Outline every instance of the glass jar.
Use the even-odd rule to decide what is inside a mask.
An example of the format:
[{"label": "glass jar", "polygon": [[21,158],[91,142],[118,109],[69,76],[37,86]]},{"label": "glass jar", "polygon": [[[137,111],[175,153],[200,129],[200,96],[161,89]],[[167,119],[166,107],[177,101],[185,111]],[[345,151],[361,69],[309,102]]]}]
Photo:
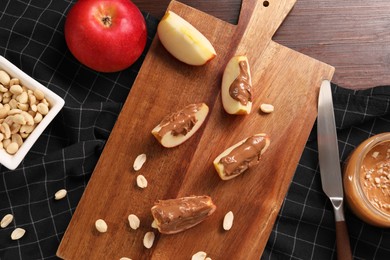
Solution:
[{"label": "glass jar", "polygon": [[380,227],[390,227],[390,133],[384,133],[373,136],[361,143],[351,154],[344,169],[343,181],[346,201],[351,210],[362,220],[372,225]]}]

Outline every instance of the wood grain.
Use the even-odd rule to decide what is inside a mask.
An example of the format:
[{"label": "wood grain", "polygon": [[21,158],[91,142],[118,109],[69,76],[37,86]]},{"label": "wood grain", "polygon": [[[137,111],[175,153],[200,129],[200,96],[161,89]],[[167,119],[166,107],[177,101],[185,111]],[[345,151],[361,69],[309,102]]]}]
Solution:
[{"label": "wood grain", "polygon": [[345,221],[336,221],[335,226],[336,224],[336,241],[337,257],[338,259],[351,260],[353,259],[352,252],[350,246],[350,240],[348,232],[347,225]]},{"label": "wood grain", "polygon": [[[187,66],[174,59],[155,38],[83,196],[59,247],[57,256],[67,259],[118,259],[125,256],[135,259],[189,259],[195,252],[206,251],[212,259],[254,259],[259,258],[263,251],[317,114],[317,96],[322,79],[331,79],[334,71],[333,67],[274,42],[270,39],[294,5],[295,0],[282,0],[268,8],[256,0],[245,0],[238,25],[233,25],[175,1],[171,2],[168,8],[179,14],[200,30],[213,44],[217,52],[217,57],[203,67]],[[217,206],[216,212],[200,225],[181,233],[173,235],[157,235],[154,246],[150,249],[144,248],[142,242],[144,234],[151,229],[152,218],[150,210],[155,200],[174,198],[189,195],[210,195]],[[229,116],[223,110],[219,93],[222,75],[225,65],[233,54],[247,54],[251,66],[254,97],[253,112],[247,116]],[[222,181],[213,168],[212,162],[219,153],[238,141],[260,132],[265,132],[271,136],[271,145],[258,166],[229,181]],[[164,116],[195,102],[205,102],[211,109],[203,127],[184,144],[172,149],[163,148],[154,138],[150,132]],[[150,184],[143,190],[136,187],[135,180],[138,173],[132,170],[132,162],[140,153],[146,153],[149,158],[139,173],[144,175]],[[223,217],[229,211],[233,211],[235,216],[233,228],[228,232],[222,230]],[[132,213],[142,219],[139,230],[130,230],[126,217]],[[94,221],[101,217],[108,223],[108,232],[100,235],[94,228]],[[259,113],[257,109],[263,102],[273,104],[276,108],[274,113],[267,115]]]},{"label": "wood grain", "polygon": [[[341,86],[355,89],[368,88],[380,85],[390,85],[390,35],[389,31],[390,21],[390,0],[345,0],[341,1],[333,0],[298,0],[293,9],[274,37],[275,41],[304,54],[332,65],[336,68],[333,81]],[[237,24],[241,0],[183,0],[182,2],[232,24]],[[148,12],[160,19],[170,0],[133,0],[141,9]],[[271,5],[278,0],[269,0]]]}]

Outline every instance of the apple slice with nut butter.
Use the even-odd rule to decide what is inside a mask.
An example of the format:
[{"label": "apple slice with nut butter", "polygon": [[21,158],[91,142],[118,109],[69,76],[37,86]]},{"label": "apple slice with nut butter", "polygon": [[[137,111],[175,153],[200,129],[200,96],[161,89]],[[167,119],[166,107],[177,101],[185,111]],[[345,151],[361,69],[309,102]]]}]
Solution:
[{"label": "apple slice with nut butter", "polygon": [[168,52],[172,54],[174,57],[183,62],[190,65],[194,65],[198,66],[203,65],[212,59],[216,56],[216,52],[209,40],[190,23],[172,11],[167,11],[159,23],[157,29],[158,36],[162,44]]},{"label": "apple slice with nut butter", "polygon": [[216,170],[222,180],[228,180],[234,178],[253,166],[259,163],[261,156],[268,148],[270,144],[270,139],[268,135],[263,133],[261,133],[252,136],[241,141],[230,147],[216,157],[213,163]]},{"label": "apple slice with nut butter", "polygon": [[230,59],[225,68],[223,75],[221,87],[221,94],[223,106],[226,112],[230,114],[243,115],[250,114],[252,106],[252,83],[249,63],[247,57],[241,55],[239,56],[235,56]]},{"label": "apple slice with nut butter", "polygon": [[209,110],[208,106],[204,103],[199,103],[195,104],[191,104],[182,109],[167,116],[152,130],[152,133],[155,137],[164,147],[171,148],[177,146],[181,144],[190,138],[201,126],[205,120],[208,114]]},{"label": "apple slice with nut butter", "polygon": [[154,221],[160,233],[167,234],[174,234],[188,229],[200,223],[212,214],[213,214],[216,209],[216,205],[212,201],[211,197],[205,195],[201,196],[191,196],[165,200],[160,200],[155,203],[151,210]]}]

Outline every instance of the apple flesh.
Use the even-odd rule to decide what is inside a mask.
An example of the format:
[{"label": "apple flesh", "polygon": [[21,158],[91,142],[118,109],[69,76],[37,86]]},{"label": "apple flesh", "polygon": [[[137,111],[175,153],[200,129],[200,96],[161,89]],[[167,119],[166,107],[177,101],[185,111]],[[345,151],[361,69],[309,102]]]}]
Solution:
[{"label": "apple flesh", "polygon": [[[181,110],[171,114],[164,118],[151,132],[155,137],[161,144],[163,146],[167,148],[171,148],[177,146],[181,144],[190,138],[201,126],[205,120],[208,114],[209,110],[208,106],[204,103],[199,104],[192,104]],[[183,126],[188,124],[191,119],[193,124],[186,133],[174,134],[175,130]],[[162,129],[167,127],[172,130],[162,133]],[[176,119],[179,118],[181,119],[174,121],[168,119]],[[194,110],[192,110],[194,106],[198,107]],[[192,109],[191,113],[186,112]],[[184,120],[182,115],[186,115]]]},{"label": "apple flesh", "polygon": [[[249,139],[247,138],[246,138],[228,148],[224,151],[218,156],[217,156],[213,162],[213,164],[217,172],[222,180],[228,180],[238,176],[239,175],[248,168],[236,174],[227,174],[223,163],[221,163],[221,159],[226,156],[230,155],[233,150],[242,145]],[[263,137],[264,139],[265,144],[257,156],[258,159],[255,159],[249,162],[249,167],[251,167],[255,165],[259,162],[258,160],[263,153],[267,150],[270,144],[270,139],[268,135],[264,133],[262,133],[254,135],[254,137]],[[250,158],[245,158],[248,159]]]},{"label": "apple flesh", "polygon": [[247,65],[247,74],[248,79],[247,80],[251,87],[252,83],[250,69],[247,57],[245,56],[235,56],[230,59],[225,68],[223,75],[221,87],[221,91],[222,103],[225,110],[228,114],[243,115],[250,114],[252,106],[252,101],[248,100],[246,104],[242,104],[239,100],[233,98],[230,93],[230,88],[234,81],[235,83],[238,76],[239,78],[241,74],[240,62],[245,62]]},{"label": "apple flesh", "polygon": [[216,51],[208,39],[191,24],[175,13],[168,10],[160,22],[159,22],[157,30],[158,36],[162,44],[168,52],[172,54],[174,57],[183,62],[190,65],[194,65],[198,66],[203,65],[212,59],[216,56]]},{"label": "apple flesh", "polygon": [[88,67],[99,72],[116,72],[124,69],[130,66],[141,56],[146,44],[147,32],[145,20],[142,14],[135,4],[128,0],[83,0],[76,2],[67,15],[64,30],[65,38],[68,48],[76,59],[83,64]]}]

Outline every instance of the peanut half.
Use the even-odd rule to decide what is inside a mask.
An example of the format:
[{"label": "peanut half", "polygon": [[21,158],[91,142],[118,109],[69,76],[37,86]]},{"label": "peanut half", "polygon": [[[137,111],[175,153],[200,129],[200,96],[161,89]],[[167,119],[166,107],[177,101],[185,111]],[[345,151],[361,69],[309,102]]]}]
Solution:
[{"label": "peanut half", "polygon": [[137,184],[138,187],[143,189],[147,187],[148,183],[146,178],[142,175],[138,175],[136,180]]},{"label": "peanut half", "polygon": [[8,85],[11,79],[10,78],[9,74],[3,70],[0,70],[0,83],[3,85]]},{"label": "peanut half", "polygon": [[104,233],[107,232],[108,228],[108,227],[106,223],[103,219],[99,219],[95,222],[95,226],[98,232],[99,231],[100,233]]},{"label": "peanut half", "polygon": [[54,198],[55,200],[59,200],[65,198],[66,194],[67,196],[67,191],[66,189],[62,189],[60,190],[55,193]]},{"label": "peanut half", "polygon": [[135,230],[139,228],[140,224],[140,220],[136,215],[132,214],[131,213],[128,217],[129,225],[133,230]]},{"label": "peanut half", "polygon": [[16,228],[11,234],[11,239],[13,240],[17,240],[23,237],[26,231],[22,228]]},{"label": "peanut half", "polygon": [[135,160],[133,165],[133,169],[136,171],[139,171],[142,167],[146,161],[147,157],[146,158],[146,154],[141,154],[137,156]]},{"label": "peanut half", "polygon": [[2,218],[0,226],[2,227],[0,228],[6,228],[13,220],[13,216],[12,214],[8,214],[6,215]]},{"label": "peanut half", "polygon": [[144,247],[150,249],[153,245],[155,237],[155,236],[154,232],[148,231],[150,232],[145,233],[143,241],[143,245],[146,246]]},{"label": "peanut half", "polygon": [[207,256],[207,253],[203,251],[200,251],[196,253],[192,256],[191,260],[205,260]]},{"label": "peanut half", "polygon": [[263,103],[262,105],[261,103],[260,109],[262,112],[268,114],[273,112],[274,110],[274,106],[271,104],[267,104]]},{"label": "peanut half", "polygon": [[223,229],[227,231],[230,230],[233,224],[234,216],[232,211],[229,211],[225,216],[223,222]]}]

